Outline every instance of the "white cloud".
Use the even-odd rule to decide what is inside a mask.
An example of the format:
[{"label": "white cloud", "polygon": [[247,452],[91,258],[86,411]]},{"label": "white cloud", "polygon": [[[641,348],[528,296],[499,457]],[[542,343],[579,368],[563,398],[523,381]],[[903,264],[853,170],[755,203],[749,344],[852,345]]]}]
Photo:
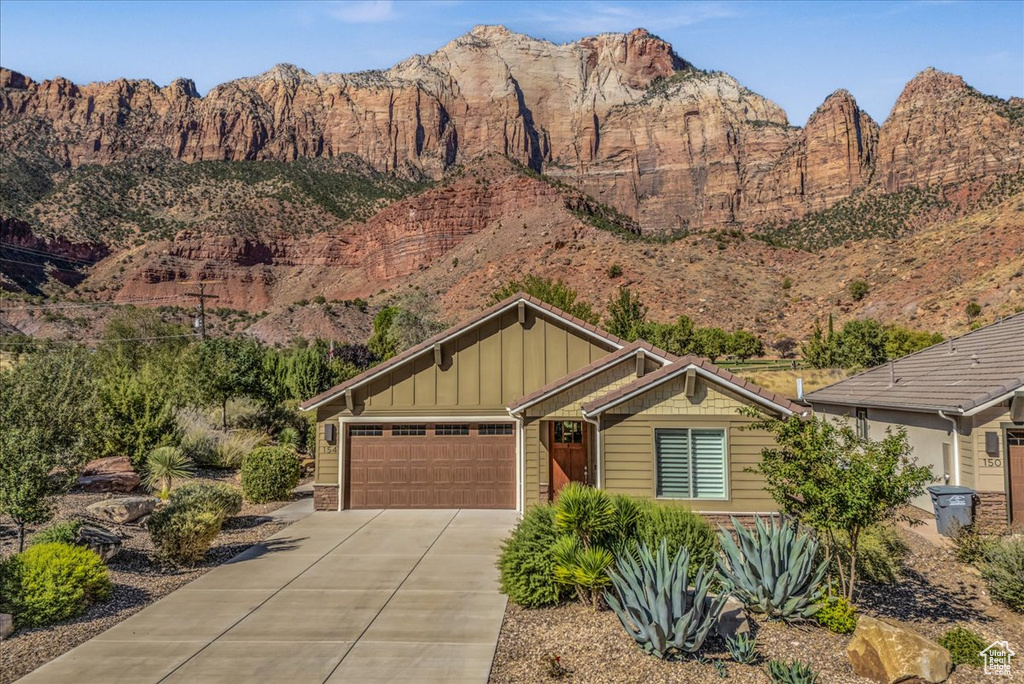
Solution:
[{"label": "white cloud", "polygon": [[377,23],[389,21],[396,17],[392,0],[339,0],[331,3],[327,13],[335,18],[348,23]]}]

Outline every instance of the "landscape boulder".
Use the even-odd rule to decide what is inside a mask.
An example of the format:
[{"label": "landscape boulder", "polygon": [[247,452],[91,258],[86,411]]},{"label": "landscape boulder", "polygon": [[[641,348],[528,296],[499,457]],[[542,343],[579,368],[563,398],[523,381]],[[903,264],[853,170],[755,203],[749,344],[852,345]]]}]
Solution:
[{"label": "landscape boulder", "polygon": [[116,492],[125,493],[133,491],[140,483],[140,478],[133,470],[130,461],[127,457],[110,457],[91,461],[84,467],[77,481],[77,485],[86,491],[93,492]]},{"label": "landscape boulder", "polygon": [[90,549],[97,553],[105,563],[118,553],[122,544],[122,539],[110,531],[97,525],[84,524],[80,527],[76,540],[76,544]]},{"label": "landscape boulder", "polygon": [[11,614],[4,613],[0,613],[0,639],[4,639],[14,632],[13,618]]},{"label": "landscape boulder", "polygon": [[154,497],[134,496],[108,499],[88,505],[87,510],[94,516],[116,524],[123,524],[135,521],[152,512],[155,508],[158,500]]},{"label": "landscape boulder", "polygon": [[945,681],[952,672],[953,664],[948,650],[909,627],[892,621],[860,616],[854,635],[847,649],[847,656],[856,674],[883,684],[894,684],[907,681],[917,681],[935,684]]},{"label": "landscape boulder", "polygon": [[733,596],[729,596],[725,603],[719,616],[716,628],[717,634],[723,639],[736,637],[739,634],[750,632],[750,623],[745,610],[743,604]]}]

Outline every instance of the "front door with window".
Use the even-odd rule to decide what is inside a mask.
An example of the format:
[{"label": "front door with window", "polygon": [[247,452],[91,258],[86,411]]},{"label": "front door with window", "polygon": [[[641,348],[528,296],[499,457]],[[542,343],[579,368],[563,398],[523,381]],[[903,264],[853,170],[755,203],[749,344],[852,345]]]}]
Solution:
[{"label": "front door with window", "polygon": [[588,461],[586,428],[581,421],[554,421],[549,424],[550,462],[551,494],[552,498],[557,497],[557,493],[567,484],[573,481],[587,483],[588,479],[587,465]]},{"label": "front door with window", "polygon": [[1011,523],[1016,525],[1024,524],[1024,430],[1008,430],[1006,434],[1007,448],[1007,466],[1009,478],[1009,499]]}]

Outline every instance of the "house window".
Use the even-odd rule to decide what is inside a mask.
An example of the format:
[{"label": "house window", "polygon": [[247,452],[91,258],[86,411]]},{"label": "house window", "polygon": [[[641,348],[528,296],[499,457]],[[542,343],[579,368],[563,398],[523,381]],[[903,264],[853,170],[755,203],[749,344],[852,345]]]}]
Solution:
[{"label": "house window", "polygon": [[867,408],[856,408],[856,429],[858,436],[862,439],[868,439],[869,434]]},{"label": "house window", "polygon": [[501,424],[480,424],[478,427],[478,435],[485,436],[496,436],[513,435],[513,424],[503,423]]},{"label": "house window", "polygon": [[582,422],[578,421],[559,421],[554,423],[554,441],[557,443],[582,443],[583,439],[583,431]]},{"label": "house window", "polygon": [[663,498],[708,499],[727,499],[725,430],[697,429],[655,429],[657,469],[657,496]]},{"label": "house window", "polygon": [[426,427],[423,425],[393,425],[391,432],[392,436],[425,436],[426,432]]},{"label": "house window", "polygon": [[381,436],[383,433],[383,425],[352,425],[349,429],[350,436]]},{"label": "house window", "polygon": [[440,424],[435,426],[435,436],[464,436],[469,435],[469,426],[465,424]]}]

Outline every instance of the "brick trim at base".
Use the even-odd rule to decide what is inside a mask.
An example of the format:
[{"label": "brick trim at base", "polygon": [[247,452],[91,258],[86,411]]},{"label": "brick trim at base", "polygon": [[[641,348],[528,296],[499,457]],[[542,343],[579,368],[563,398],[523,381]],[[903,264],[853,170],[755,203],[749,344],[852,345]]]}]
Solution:
[{"label": "brick trim at base", "polygon": [[978,500],[975,509],[975,519],[978,530],[985,533],[1001,534],[1007,530],[1008,522],[1007,496],[1005,492],[978,492]]},{"label": "brick trim at base", "polygon": [[314,484],[313,488],[314,510],[319,511],[337,511],[339,500],[339,489],[338,485]]}]

